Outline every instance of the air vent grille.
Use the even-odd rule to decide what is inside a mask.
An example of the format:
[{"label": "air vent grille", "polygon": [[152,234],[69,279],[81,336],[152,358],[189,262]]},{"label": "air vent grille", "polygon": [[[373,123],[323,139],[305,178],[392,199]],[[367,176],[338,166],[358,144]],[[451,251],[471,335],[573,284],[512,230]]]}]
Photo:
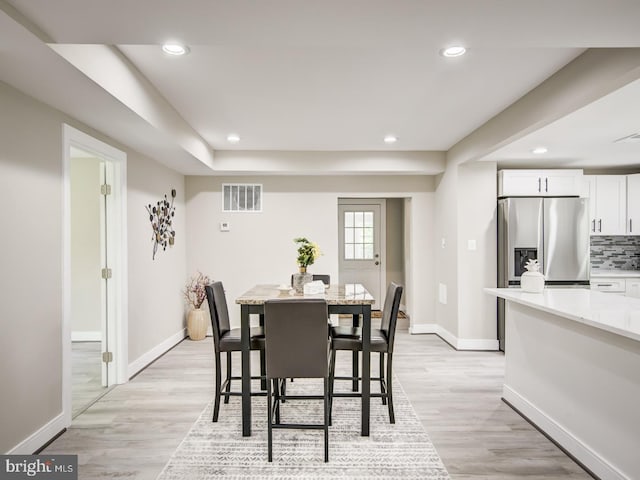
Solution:
[{"label": "air vent grille", "polygon": [[633,143],[640,142],[640,133],[635,133],[618,139],[613,142],[615,143]]}]

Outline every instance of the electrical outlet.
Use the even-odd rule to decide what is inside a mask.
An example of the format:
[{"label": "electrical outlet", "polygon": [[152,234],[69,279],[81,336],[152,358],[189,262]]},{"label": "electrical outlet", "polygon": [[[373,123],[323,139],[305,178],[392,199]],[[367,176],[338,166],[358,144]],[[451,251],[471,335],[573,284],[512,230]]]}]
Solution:
[{"label": "electrical outlet", "polygon": [[225,232],[230,231],[230,224],[227,222],[221,222],[220,225],[220,231]]},{"label": "electrical outlet", "polygon": [[443,250],[446,246],[446,239],[443,237],[441,240],[441,248],[443,248]]},{"label": "electrical outlet", "polygon": [[468,240],[468,250],[470,251],[474,251],[477,249],[477,245],[476,240]]}]

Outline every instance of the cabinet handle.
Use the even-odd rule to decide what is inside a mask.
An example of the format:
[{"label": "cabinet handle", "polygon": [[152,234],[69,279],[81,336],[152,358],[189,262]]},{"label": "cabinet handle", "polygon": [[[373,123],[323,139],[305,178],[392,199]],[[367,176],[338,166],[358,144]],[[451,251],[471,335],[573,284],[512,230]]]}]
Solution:
[{"label": "cabinet handle", "polygon": [[545,178],[545,192],[549,193],[548,192],[548,178]]},{"label": "cabinet handle", "polygon": [[632,230],[632,219],[629,219],[629,231],[631,234]]},{"label": "cabinet handle", "polygon": [[541,192],[541,179],[539,176],[538,181],[538,192]]},{"label": "cabinet handle", "polygon": [[602,232],[602,219],[599,219],[598,223],[599,225],[599,230],[597,231]]},{"label": "cabinet handle", "polygon": [[595,285],[598,287],[611,287],[614,285],[610,283],[599,283]]},{"label": "cabinet handle", "polygon": [[597,231],[595,229],[595,219],[593,219],[592,222],[592,232],[593,232]]}]

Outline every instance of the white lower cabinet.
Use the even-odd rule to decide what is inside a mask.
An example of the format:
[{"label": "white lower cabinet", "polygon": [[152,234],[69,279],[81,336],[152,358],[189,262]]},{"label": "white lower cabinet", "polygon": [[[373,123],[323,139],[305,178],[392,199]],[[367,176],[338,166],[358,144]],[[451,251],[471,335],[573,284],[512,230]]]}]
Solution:
[{"label": "white lower cabinet", "polygon": [[590,282],[592,290],[596,290],[604,292],[614,292],[625,293],[626,289],[626,281],[624,278],[614,277],[609,278],[605,277],[598,278],[592,278]]},{"label": "white lower cabinet", "polygon": [[626,295],[633,297],[640,298],[640,278],[626,278]]}]

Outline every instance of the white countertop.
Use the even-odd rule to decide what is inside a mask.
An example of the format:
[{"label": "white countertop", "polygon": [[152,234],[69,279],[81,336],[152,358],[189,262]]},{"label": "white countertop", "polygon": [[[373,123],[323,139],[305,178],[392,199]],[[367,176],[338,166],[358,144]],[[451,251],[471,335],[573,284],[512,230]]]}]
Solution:
[{"label": "white countertop", "polygon": [[640,299],[626,296],[610,294],[592,290],[572,288],[547,288],[541,293],[527,293],[518,288],[485,288],[485,292],[508,300],[604,330],[635,340],[640,341]]},{"label": "white countertop", "polygon": [[640,277],[640,270],[595,270],[591,269],[591,278],[610,277],[616,277],[631,278]]}]

